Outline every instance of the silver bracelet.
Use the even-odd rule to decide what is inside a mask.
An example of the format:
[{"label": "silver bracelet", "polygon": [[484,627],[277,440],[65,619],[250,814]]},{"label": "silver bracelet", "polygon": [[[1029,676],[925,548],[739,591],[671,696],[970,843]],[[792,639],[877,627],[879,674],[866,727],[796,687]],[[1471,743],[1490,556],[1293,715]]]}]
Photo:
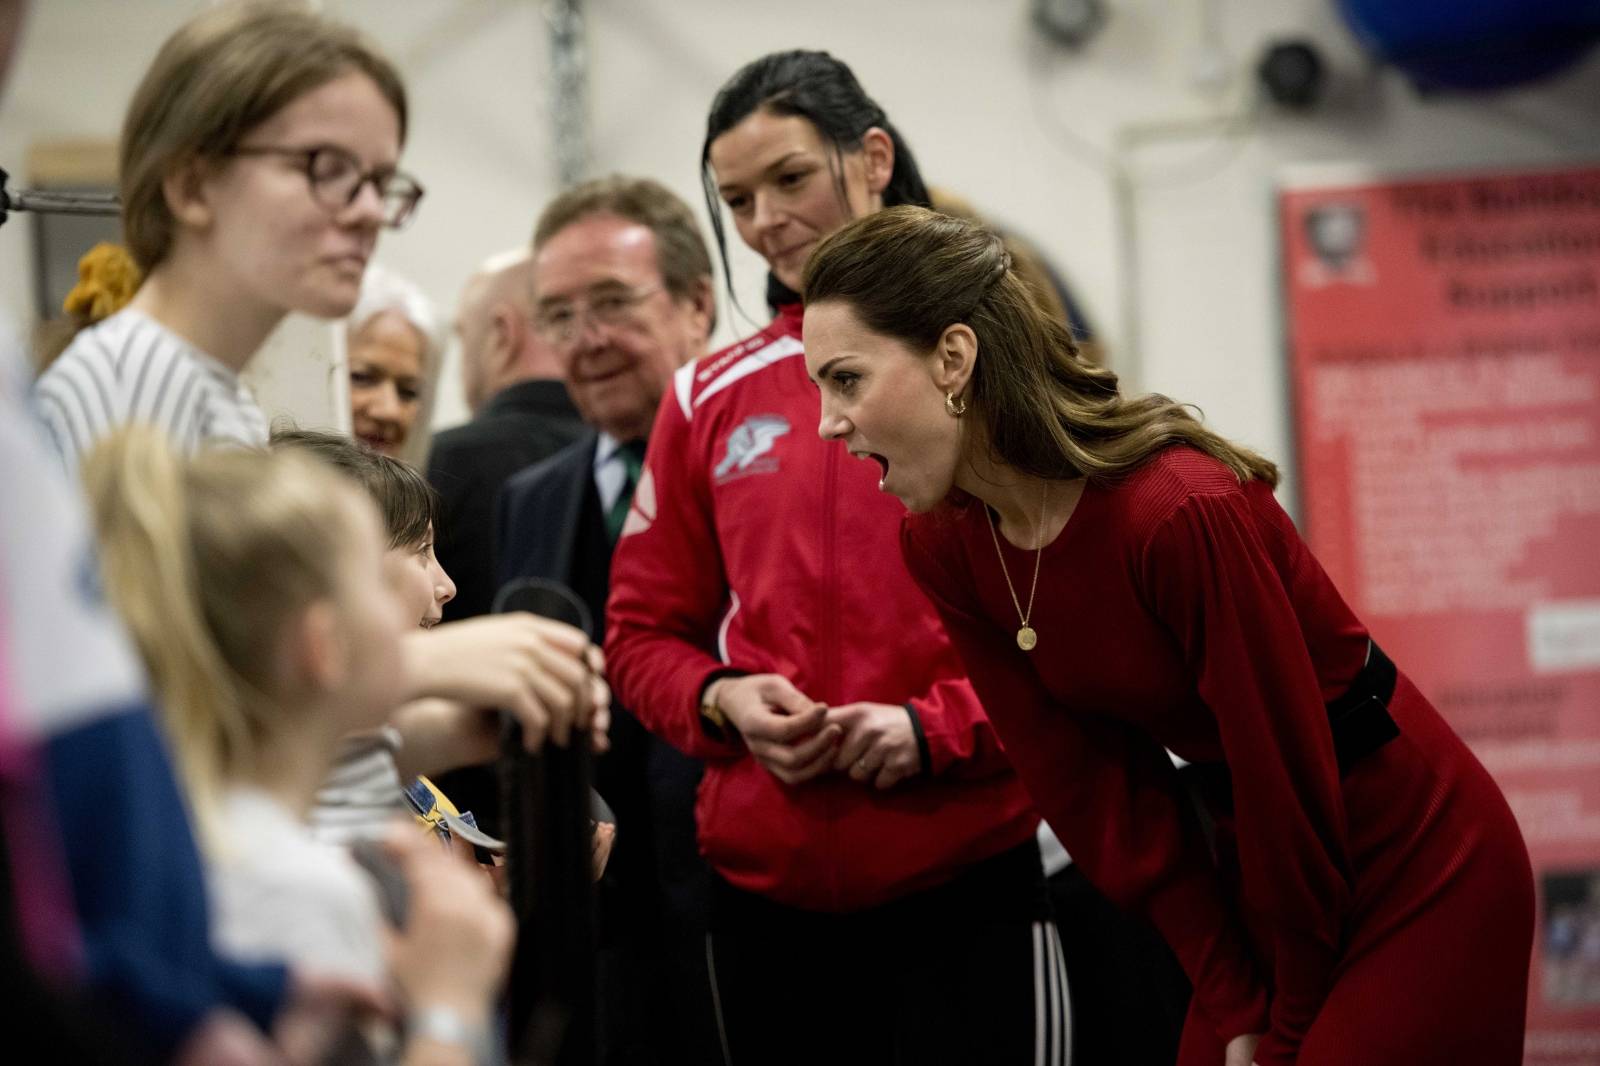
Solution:
[{"label": "silver bracelet", "polygon": [[407,1017],[407,1040],[421,1039],[462,1049],[470,1053],[473,1062],[479,1066],[489,1066],[498,1060],[488,1027],[483,1024],[469,1022],[454,1008],[438,1005],[429,1005],[412,1010]]}]

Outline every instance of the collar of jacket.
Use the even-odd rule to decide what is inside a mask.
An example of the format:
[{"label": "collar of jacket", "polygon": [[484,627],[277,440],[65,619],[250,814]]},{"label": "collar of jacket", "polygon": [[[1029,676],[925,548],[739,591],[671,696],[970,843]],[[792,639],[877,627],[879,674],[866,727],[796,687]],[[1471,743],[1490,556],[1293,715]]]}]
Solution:
[{"label": "collar of jacket", "polygon": [[802,302],[801,295],[788,287],[773,274],[769,272],[766,289],[766,301],[771,311],[776,315],[791,314],[798,315]]},{"label": "collar of jacket", "polygon": [[556,379],[529,379],[506,387],[493,395],[485,406],[482,413],[486,415],[513,411],[533,413],[561,417],[579,418],[577,411],[572,403],[564,383]]}]

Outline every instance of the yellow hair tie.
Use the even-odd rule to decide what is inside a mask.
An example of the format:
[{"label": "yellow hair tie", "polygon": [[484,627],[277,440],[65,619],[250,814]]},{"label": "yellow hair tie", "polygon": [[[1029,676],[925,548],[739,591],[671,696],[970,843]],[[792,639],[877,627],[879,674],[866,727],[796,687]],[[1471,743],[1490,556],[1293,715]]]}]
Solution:
[{"label": "yellow hair tie", "polygon": [[125,248],[118,244],[103,242],[96,245],[78,261],[79,280],[63,301],[63,310],[70,315],[87,319],[91,324],[100,321],[126,306],[137,290],[142,280],[141,272]]}]

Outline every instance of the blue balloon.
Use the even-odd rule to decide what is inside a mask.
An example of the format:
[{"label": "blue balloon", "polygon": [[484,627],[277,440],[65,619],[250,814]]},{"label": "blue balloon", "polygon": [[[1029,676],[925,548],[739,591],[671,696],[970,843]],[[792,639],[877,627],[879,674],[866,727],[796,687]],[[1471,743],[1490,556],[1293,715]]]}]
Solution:
[{"label": "blue balloon", "polygon": [[1549,76],[1579,61],[1600,38],[1600,0],[1337,0],[1338,7],[1358,38],[1373,52],[1404,70],[1421,89],[1486,90],[1504,88]]}]

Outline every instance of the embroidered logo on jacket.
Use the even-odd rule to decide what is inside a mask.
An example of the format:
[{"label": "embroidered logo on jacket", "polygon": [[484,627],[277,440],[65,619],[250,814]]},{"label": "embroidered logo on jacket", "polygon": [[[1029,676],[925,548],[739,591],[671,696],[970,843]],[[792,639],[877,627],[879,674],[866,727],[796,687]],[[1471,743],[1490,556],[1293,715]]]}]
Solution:
[{"label": "embroidered logo on jacket", "polygon": [[649,530],[657,514],[657,500],[652,470],[646,465],[634,494],[631,505],[618,539]]},{"label": "embroidered logo on jacket", "polygon": [[749,417],[729,434],[726,443],[726,454],[713,471],[714,480],[719,483],[754,474],[775,472],[779,465],[776,456],[770,454],[778,438],[790,432],[791,426],[787,419],[777,415],[768,414]]}]

